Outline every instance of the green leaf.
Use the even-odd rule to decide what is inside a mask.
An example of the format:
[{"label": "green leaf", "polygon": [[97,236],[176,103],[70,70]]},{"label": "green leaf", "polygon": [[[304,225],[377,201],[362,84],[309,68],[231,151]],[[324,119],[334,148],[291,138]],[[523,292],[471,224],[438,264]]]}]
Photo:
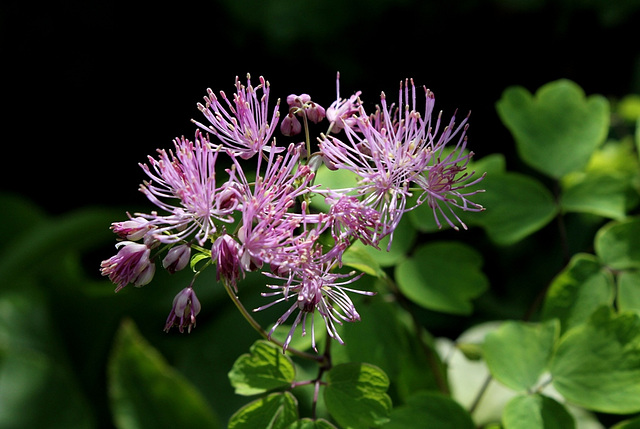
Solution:
[{"label": "green leaf", "polygon": [[184,377],[168,364],[155,348],[150,345],[140,334],[132,321],[124,321],[116,336],[108,365],[109,398],[116,426],[121,429],[193,427],[218,428],[219,424],[211,409],[200,394]]},{"label": "green leaf", "polygon": [[488,288],[488,281],[481,269],[483,261],[481,255],[470,246],[457,242],[444,242],[435,242],[422,246],[408,259],[398,264],[395,271],[396,280],[400,289],[405,296],[417,304],[428,309],[456,314],[470,314],[473,308],[471,300],[478,296]]},{"label": "green leaf", "polygon": [[[359,241],[354,242],[350,249],[366,251],[376,264],[380,267],[392,266],[404,259],[408,251],[413,245],[416,239],[416,232],[411,223],[403,219],[395,229],[392,244],[390,248],[388,248],[390,236],[384,237],[379,244],[379,249],[365,245]],[[376,269],[375,266],[370,268]]]},{"label": "green leaf", "polygon": [[506,88],[496,106],[499,116],[514,137],[520,157],[530,166],[551,177],[558,179],[570,172],[583,169],[587,164],[592,154],[605,139],[608,131],[609,123],[609,105],[607,100],[598,94],[586,98],[582,89],[574,82],[564,79],[548,83],[541,87],[533,97],[525,88],[517,86]]},{"label": "green leaf", "polygon": [[275,429],[285,429],[298,420],[298,407],[296,398],[289,392],[275,393],[251,402],[240,409],[229,418],[228,429],[252,429],[256,428]]},{"label": "green leaf", "polygon": [[596,253],[608,267],[615,270],[634,269],[640,268],[640,218],[636,217],[622,221],[609,223],[600,229],[596,235],[594,244]]},{"label": "green leaf", "polygon": [[532,395],[520,395],[513,398],[506,404],[503,413],[503,423],[504,429],[571,429],[575,427],[575,422],[572,416],[563,405],[551,398],[540,394]]},{"label": "green leaf", "polygon": [[354,268],[367,274],[376,277],[380,277],[384,276],[384,272],[379,264],[363,244],[359,242],[346,249],[342,256],[342,261],[344,265]]},{"label": "green leaf", "polygon": [[254,395],[278,388],[290,386],[295,378],[295,369],[293,364],[289,357],[283,354],[281,349],[272,343],[263,340],[259,340],[252,345],[249,354],[243,354],[237,359],[229,373],[229,378],[236,394],[243,395]]},{"label": "green leaf", "polygon": [[640,417],[632,419],[623,421],[618,423],[610,428],[611,429],[640,429]]},{"label": "green leaf", "polygon": [[474,195],[474,201],[482,205],[486,210],[480,213],[465,213],[462,219],[471,225],[478,225],[484,228],[491,240],[499,245],[509,245],[517,242],[547,225],[556,215],[558,208],[551,193],[537,180],[529,176],[517,173],[507,172],[508,173],[488,174],[481,183],[482,187],[486,192]]},{"label": "green leaf", "polygon": [[342,426],[357,429],[361,428],[365,429],[387,422],[392,406],[391,399],[386,393],[389,386],[389,380],[386,374],[378,367],[364,363],[348,363],[334,366],[327,374],[327,385],[324,392],[324,397],[327,409],[333,418]]},{"label": "green leaf", "polygon": [[620,174],[600,173],[581,173],[570,173],[563,181],[563,191],[561,197],[561,208],[567,212],[575,212],[588,213],[613,219],[622,220],[625,216],[628,208],[634,205],[637,200],[637,196],[632,186],[631,178]]},{"label": "green leaf", "polygon": [[48,429],[85,428],[89,429],[97,426],[88,402],[83,394],[48,311],[46,298],[29,280],[21,279],[17,285],[21,292],[3,291],[0,297],[0,427],[15,429],[48,428]]},{"label": "green leaf", "polygon": [[400,429],[424,427],[443,429],[474,429],[476,426],[467,411],[459,404],[449,397],[433,392],[421,392],[409,398],[406,403],[393,409],[390,416],[390,421],[381,427],[385,429]]},{"label": "green leaf", "polygon": [[12,279],[23,276],[24,272],[30,272],[46,265],[42,263],[53,257],[58,257],[62,250],[83,249],[105,242],[109,239],[113,239],[114,235],[109,229],[109,225],[118,214],[113,210],[93,208],[83,208],[76,211],[67,213],[58,218],[53,218],[39,222],[20,236],[20,239],[0,255],[0,277],[3,281],[3,286],[11,287]]},{"label": "green leaf", "polygon": [[613,277],[609,270],[604,269],[601,263],[595,256],[583,253],[574,255],[567,266],[553,280],[547,292],[542,310],[542,320],[559,319],[562,333],[573,327],[586,322],[594,311],[603,305],[611,305],[614,299],[615,291],[615,286]]},{"label": "green leaf", "polygon": [[[314,182],[315,185],[319,185],[320,189],[336,189],[351,188],[358,185],[359,176],[351,171],[344,169],[334,170],[330,170],[323,164],[316,172]],[[324,200],[321,194],[313,195],[311,202],[311,206],[325,213],[329,211],[330,207]]]},{"label": "green leaf", "polygon": [[517,391],[527,391],[535,387],[541,375],[546,368],[552,354],[554,345],[558,337],[559,325],[555,319],[544,323],[534,324],[516,321],[508,321],[501,325],[499,329],[486,335],[483,347],[483,354],[491,374],[499,381],[506,386]]},{"label": "green leaf", "polygon": [[618,274],[617,279],[618,285],[617,302],[619,310],[624,311],[634,311],[640,313],[640,271],[624,271]]},{"label": "green leaf", "polygon": [[569,401],[590,410],[611,413],[626,414],[640,411],[640,316],[634,313],[623,313],[615,315],[611,308],[603,307],[594,313],[587,323],[577,326],[566,333],[560,340],[550,366],[554,388]]},{"label": "green leaf", "polygon": [[332,424],[326,420],[321,418],[316,420],[313,420],[309,418],[305,418],[295,422],[290,425],[287,429],[336,429],[336,427]]}]

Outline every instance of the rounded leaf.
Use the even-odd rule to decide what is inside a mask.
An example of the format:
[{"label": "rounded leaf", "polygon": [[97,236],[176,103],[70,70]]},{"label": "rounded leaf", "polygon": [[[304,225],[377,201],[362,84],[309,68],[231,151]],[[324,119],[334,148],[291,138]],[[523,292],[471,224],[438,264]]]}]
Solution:
[{"label": "rounded leaf", "polygon": [[259,340],[252,345],[250,349],[250,353],[241,355],[234,364],[229,374],[229,378],[236,394],[243,395],[252,395],[262,393],[273,389],[290,386],[295,378],[295,368],[289,357],[282,353],[281,348],[267,341]]},{"label": "rounded leaf", "polygon": [[385,429],[400,429],[424,427],[443,429],[474,429],[476,426],[467,411],[458,403],[451,398],[438,393],[430,392],[421,392],[409,398],[406,403],[393,409],[391,414],[389,423],[382,426]]},{"label": "rounded leaf", "polygon": [[596,254],[598,255],[605,265],[614,270],[635,269],[640,268],[640,218],[636,217],[622,221],[609,223],[600,229],[596,235],[594,246]]},{"label": "rounded leaf", "polygon": [[298,404],[296,398],[289,392],[282,393],[274,393],[262,398],[256,400],[246,405],[234,413],[230,418],[227,429],[252,429],[256,428],[277,429],[286,429],[298,420]]},{"label": "rounded leaf", "polygon": [[514,136],[520,157],[530,166],[551,177],[558,179],[570,172],[583,169],[587,164],[592,154],[603,142],[608,132],[609,122],[609,103],[603,96],[597,95],[586,97],[581,87],[572,81],[562,79],[541,86],[534,96],[524,88],[518,86],[506,88],[496,107],[501,120]]},{"label": "rounded leaf", "polygon": [[555,319],[544,323],[536,324],[514,321],[509,321],[500,326],[497,330],[486,335],[483,347],[483,355],[491,373],[496,379],[506,386],[517,391],[527,391],[533,388],[548,365],[559,331],[559,324]]},{"label": "rounded leaf", "polygon": [[611,305],[614,299],[615,291],[614,279],[611,273],[603,267],[599,260],[595,256],[588,254],[575,254],[569,263],[553,280],[546,294],[542,310],[542,316],[543,320],[559,319],[561,326],[561,331],[564,332],[573,327],[586,322],[594,311],[604,305]]},{"label": "rounded leaf", "polygon": [[612,413],[626,414],[640,411],[640,315],[633,313],[614,314],[612,309],[603,307],[593,314],[587,323],[577,326],[566,333],[560,340],[550,364],[553,386],[569,401],[590,410]]},{"label": "rounded leaf", "polygon": [[119,429],[194,427],[218,428],[219,424],[211,409],[202,396],[188,380],[168,364],[156,349],[151,346],[139,333],[132,321],[124,321],[118,331],[109,361],[108,371],[109,395],[115,421]]},{"label": "rounded leaf", "polygon": [[327,374],[327,385],[324,392],[324,397],[327,409],[333,418],[342,426],[357,429],[362,428],[364,429],[379,425],[388,421],[388,417],[392,407],[391,399],[386,393],[389,386],[389,380],[386,374],[378,367],[364,363],[348,363],[334,366]]},{"label": "rounded leaf", "polygon": [[575,422],[572,416],[563,405],[551,398],[540,394],[522,395],[515,397],[507,403],[503,412],[503,423],[504,429],[573,429],[575,426]]},{"label": "rounded leaf", "polygon": [[398,264],[395,271],[396,280],[400,289],[405,296],[422,307],[433,310],[457,314],[470,314],[472,310],[471,300],[477,297],[488,288],[488,281],[481,269],[483,261],[481,255],[475,250],[469,246],[458,242],[443,242],[431,243],[420,247],[410,258]]}]

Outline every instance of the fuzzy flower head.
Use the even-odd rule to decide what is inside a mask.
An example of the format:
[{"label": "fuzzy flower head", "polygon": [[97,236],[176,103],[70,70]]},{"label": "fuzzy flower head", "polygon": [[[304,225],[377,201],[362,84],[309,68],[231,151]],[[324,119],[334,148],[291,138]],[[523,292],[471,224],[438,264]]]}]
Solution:
[{"label": "fuzzy flower head", "polygon": [[232,222],[231,215],[236,207],[236,193],[226,185],[216,187],[216,165],[219,149],[211,146],[208,139],[199,132],[196,132],[196,140],[192,142],[184,138],[174,140],[175,153],[171,151],[159,150],[158,160],[149,156],[149,165],[140,164],[151,180],[143,183],[140,188],[150,201],[169,214],[161,216],[155,212],[149,215],[139,214],[156,227],[154,236],[162,242],[173,243],[188,239],[192,234],[201,246],[216,230],[215,221]]},{"label": "fuzzy flower head", "polygon": [[[441,153],[447,144],[458,135],[459,141],[455,150],[464,149],[467,117],[456,128],[455,115],[440,134],[441,114],[434,127],[431,119],[435,101],[434,93],[424,87],[425,101],[424,110],[418,110],[416,87],[411,79],[400,83],[398,102],[389,105],[385,93],[381,94],[381,103],[374,114],[368,116],[361,105],[357,116],[353,116],[354,123],[344,125],[346,139],[333,136],[323,136],[319,144],[323,156],[335,168],[351,171],[361,178],[355,189],[365,203],[380,214],[383,225],[382,235],[392,235],[403,214],[414,207],[407,207],[408,198],[413,195],[413,184],[417,183],[424,190],[434,190],[434,181],[451,181],[451,157],[445,159],[446,164],[435,168],[437,155]],[[444,198],[437,198],[433,192],[418,200],[418,205],[427,200],[433,205],[436,199],[444,202]],[[479,205],[467,204],[465,200],[458,206],[464,210],[478,209]],[[456,162],[459,174],[467,166]],[[425,173],[432,170],[433,174],[428,180]],[[459,188],[453,185],[453,193]],[[446,169],[446,180],[443,175]]]},{"label": "fuzzy flower head", "polygon": [[255,89],[251,84],[250,76],[247,74],[247,85],[242,85],[236,76],[236,91],[231,102],[223,91],[219,92],[222,103],[212,90],[208,89],[205,98],[205,104],[198,103],[198,108],[209,122],[209,126],[193,120],[197,126],[211,133],[220,139],[224,147],[243,159],[248,159],[261,151],[268,143],[277,126],[279,115],[278,108],[279,100],[273,112],[269,114],[269,84],[263,77],[259,77],[260,83]]},{"label": "fuzzy flower head", "polygon": [[360,278],[362,274],[358,275],[354,272],[344,274],[333,272],[331,268],[335,266],[335,261],[328,261],[319,256],[319,251],[315,256],[285,276],[265,272],[267,276],[284,281],[282,285],[266,285],[272,292],[261,293],[265,297],[279,297],[274,301],[253,311],[260,311],[282,302],[291,302],[290,306],[286,311],[277,321],[269,333],[270,337],[277,327],[285,323],[293,313],[297,313],[284,343],[284,351],[289,345],[297,326],[302,326],[302,336],[306,335],[307,323],[307,317],[311,318],[311,335],[313,349],[317,351],[315,338],[314,313],[318,312],[322,319],[329,336],[342,344],[344,343],[337,330],[337,325],[341,325],[345,322],[352,322],[360,320],[360,316],[347,292],[357,293],[365,295],[373,295],[373,292],[359,291],[346,286]]}]

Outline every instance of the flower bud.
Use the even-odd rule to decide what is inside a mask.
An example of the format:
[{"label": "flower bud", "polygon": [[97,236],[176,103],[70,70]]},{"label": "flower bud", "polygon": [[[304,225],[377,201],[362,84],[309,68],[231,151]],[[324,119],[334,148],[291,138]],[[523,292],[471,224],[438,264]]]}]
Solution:
[{"label": "flower bud", "polygon": [[185,244],[171,248],[165,257],[162,262],[164,268],[172,274],[183,269],[189,264],[191,247]]},{"label": "flower bud", "polygon": [[177,294],[174,299],[172,309],[167,319],[165,326],[165,331],[168,332],[172,326],[178,326],[179,331],[183,334],[185,326],[190,334],[191,329],[196,326],[196,315],[201,311],[201,305],[192,287],[187,287]]},{"label": "flower bud", "polygon": [[280,127],[281,133],[286,136],[293,136],[299,134],[302,130],[302,126],[299,120],[290,112],[282,121]]}]

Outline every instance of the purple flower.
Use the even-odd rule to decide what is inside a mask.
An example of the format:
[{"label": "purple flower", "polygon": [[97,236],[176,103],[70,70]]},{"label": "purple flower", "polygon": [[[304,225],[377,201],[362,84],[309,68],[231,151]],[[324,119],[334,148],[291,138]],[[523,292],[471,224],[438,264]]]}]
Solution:
[{"label": "purple flower", "polygon": [[345,274],[332,272],[335,262],[324,257],[317,247],[314,255],[309,255],[312,259],[307,259],[296,268],[289,271],[288,275],[281,275],[270,273],[264,273],[269,277],[285,281],[280,285],[266,285],[274,291],[262,293],[264,297],[279,297],[275,301],[253,310],[260,311],[282,302],[294,302],[277,321],[269,332],[269,338],[278,326],[286,322],[293,313],[297,312],[282,349],[287,350],[297,326],[302,325],[302,336],[306,335],[307,317],[311,317],[311,330],[312,346],[317,352],[315,337],[315,329],[313,315],[317,311],[322,318],[329,336],[343,344],[342,340],[338,333],[336,325],[340,325],[344,322],[352,322],[360,320],[360,316],[357,311],[347,292],[357,293],[365,295],[372,295],[376,293],[352,289],[345,286],[359,279],[363,274],[355,275],[355,271]]},{"label": "purple flower", "polygon": [[198,315],[201,309],[201,305],[192,287],[187,287],[177,294],[174,299],[172,309],[167,319],[164,331],[169,332],[170,328],[174,326],[178,326],[179,332],[184,333],[185,327],[190,334],[192,328],[196,327],[196,315]]},{"label": "purple flower", "polygon": [[111,228],[120,238],[132,241],[136,241],[142,238],[150,231],[155,228],[148,220],[140,216],[134,218],[129,215],[130,220],[112,223]]},{"label": "purple flower", "polygon": [[[279,116],[278,108],[279,100],[270,118],[268,110],[269,92],[269,84],[261,75],[259,84],[255,89],[251,84],[249,75],[247,75],[247,86],[242,85],[237,77],[235,82],[236,90],[232,103],[223,91],[219,92],[226,107],[220,102],[212,90],[208,89],[208,95],[204,97],[205,105],[198,103],[198,108],[204,115],[211,125],[206,125],[193,121],[199,127],[212,133],[222,141],[224,147],[243,159],[248,159],[262,150],[268,142],[276,128]],[[275,148],[279,151],[283,148]]]},{"label": "purple flower", "polygon": [[331,131],[336,133],[342,130],[346,126],[353,126],[355,121],[352,116],[359,112],[361,104],[359,98],[361,91],[357,92],[347,99],[340,98],[340,90],[339,83],[340,75],[338,72],[336,82],[336,90],[337,94],[336,99],[326,110],[326,118],[331,124]]},{"label": "purple flower", "polygon": [[129,241],[123,241],[116,244],[116,248],[120,248],[116,255],[101,263],[101,274],[108,277],[112,282],[117,285],[116,293],[128,284],[131,283],[138,287],[148,284],[152,279],[155,272],[155,264],[150,261],[150,248],[145,245]]},{"label": "purple flower", "polygon": [[216,262],[217,270],[217,281],[222,279],[233,287],[237,292],[237,280],[243,272],[241,269],[241,263],[242,249],[240,245],[233,237],[228,234],[224,233],[215,240],[212,246],[211,253],[212,260]]},{"label": "purple flower", "polygon": [[[431,119],[435,98],[432,92],[424,87],[425,97],[424,115],[417,111],[416,90],[413,81],[406,80],[400,87],[398,103],[388,106],[385,94],[381,94],[381,105],[372,116],[367,116],[361,105],[358,114],[352,117],[353,123],[345,123],[346,140],[324,135],[319,144],[323,156],[333,168],[350,170],[361,178],[356,188],[333,191],[351,192],[356,191],[366,205],[380,213],[383,226],[382,235],[392,235],[403,214],[414,207],[407,207],[407,200],[412,194],[412,183],[417,183],[424,192],[417,204],[428,200],[433,207],[436,200],[454,204],[453,196],[462,198],[472,194],[461,194],[456,190],[461,188],[459,174],[466,169],[466,162],[459,164],[463,158],[452,159],[452,154],[446,158],[443,165],[438,158],[448,143],[460,133],[460,137],[454,152],[464,150],[466,143],[465,135],[467,118],[455,127],[455,115],[440,135],[441,114],[433,128]],[[470,203],[465,199],[457,206],[466,210],[481,210],[481,206]],[[458,169],[454,174],[452,164]],[[439,213],[445,214],[440,208]]]},{"label": "purple flower", "polygon": [[186,244],[178,245],[171,248],[162,262],[163,266],[168,272],[172,274],[185,268],[188,264],[190,260],[191,251],[191,247]]},{"label": "purple flower", "polygon": [[[474,152],[465,152],[467,141],[465,126],[455,148],[442,159],[444,145],[441,145],[438,153],[434,155],[432,163],[424,170],[420,176],[416,177],[415,182],[422,188],[423,192],[418,198],[418,204],[425,202],[433,209],[434,217],[439,228],[441,227],[439,215],[443,217],[450,227],[458,231],[458,228],[449,217],[450,214],[466,230],[466,225],[454,211],[452,205],[464,211],[483,211],[484,207],[469,200],[469,197],[485,190],[475,190],[467,192],[460,191],[478,183],[484,178],[485,174],[474,180],[471,180],[475,172],[467,173],[467,165]],[[454,115],[448,128],[453,129]]]},{"label": "purple flower", "polygon": [[259,156],[257,164],[257,176],[252,184],[248,182],[240,164],[234,159],[235,167],[244,198],[242,202],[242,221],[237,236],[242,247],[241,266],[243,270],[248,271],[261,267],[263,263],[279,265],[286,262],[301,244],[296,235],[296,231],[303,223],[317,221],[315,216],[291,212],[298,200],[310,192],[309,184],[314,175],[308,166],[300,165],[300,148],[291,144],[284,155],[276,155],[272,149],[269,153],[263,173],[262,168],[263,159]]},{"label": "purple flower", "polygon": [[382,225],[380,221],[380,214],[375,210],[367,206],[355,196],[343,195],[338,194],[325,196],[325,200],[330,206],[328,217],[328,221],[331,226],[331,232],[336,244],[344,240],[349,246],[353,239],[358,239],[365,244],[378,248],[378,243],[382,233]]},{"label": "purple flower", "polygon": [[231,216],[237,205],[237,192],[225,184],[217,188],[215,166],[219,150],[211,146],[207,138],[198,131],[194,143],[184,138],[174,140],[175,152],[159,150],[158,160],[149,156],[149,165],[140,164],[152,181],[142,183],[140,189],[151,202],[170,214],[160,215],[154,212],[150,214],[139,214],[157,228],[154,235],[160,242],[171,243],[187,240],[192,234],[201,246],[216,230],[215,221],[229,222],[233,220]]}]

